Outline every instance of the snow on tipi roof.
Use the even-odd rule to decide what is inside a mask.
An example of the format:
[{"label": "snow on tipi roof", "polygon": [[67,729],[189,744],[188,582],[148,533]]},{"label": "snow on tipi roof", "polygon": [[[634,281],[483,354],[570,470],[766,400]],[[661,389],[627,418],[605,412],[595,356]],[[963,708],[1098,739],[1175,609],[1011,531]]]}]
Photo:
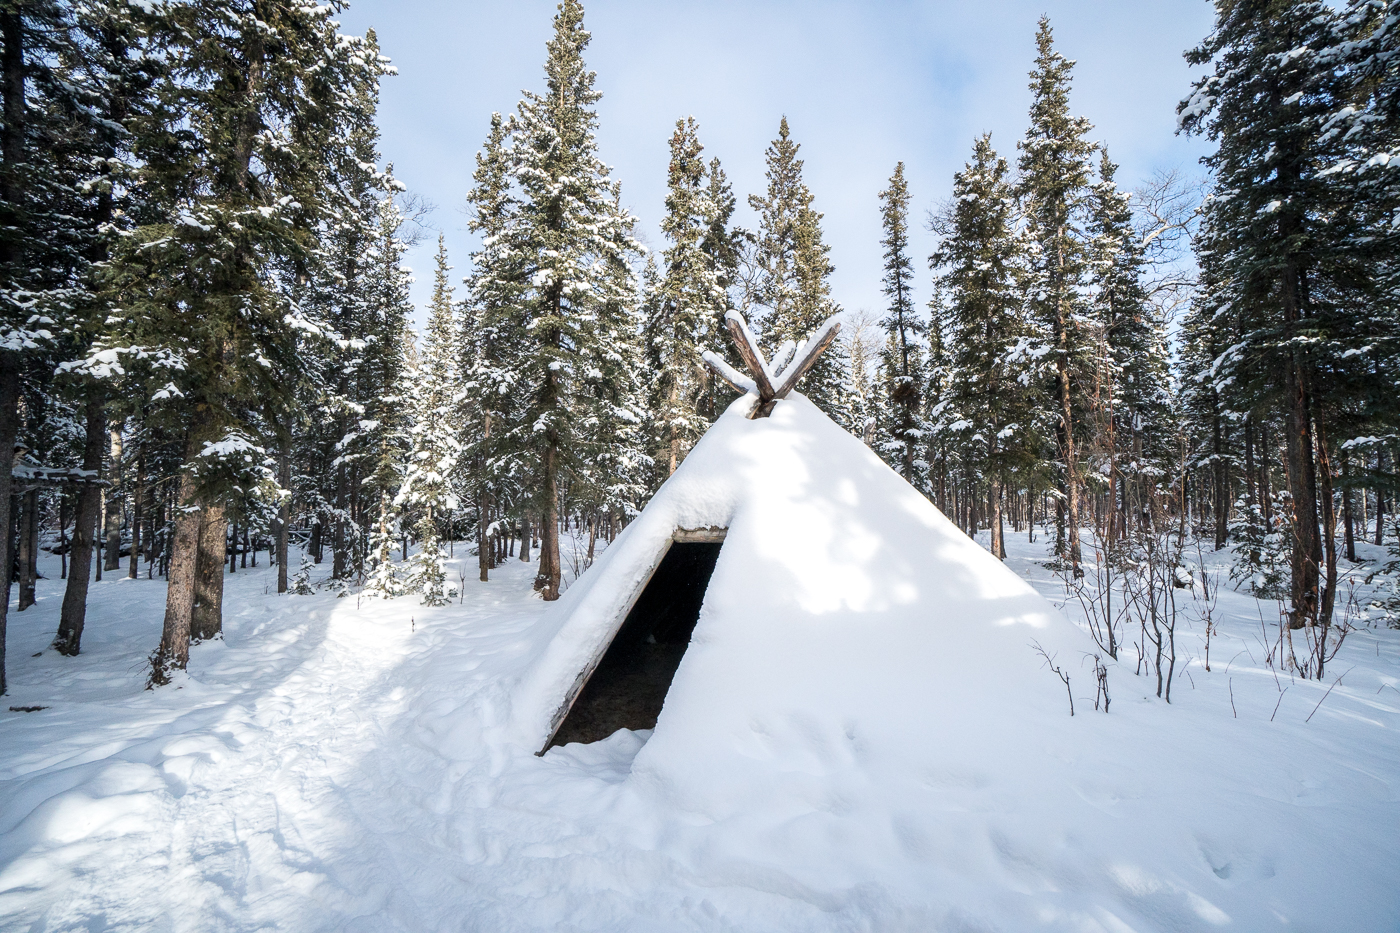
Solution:
[{"label": "snow on tipi roof", "polygon": [[517,742],[541,750],[678,531],[709,528],[728,529],[696,626],[650,738],[632,763],[633,779],[651,778],[690,802],[735,800],[733,784],[797,774],[883,762],[926,771],[989,755],[1013,731],[1070,715],[1064,685],[1042,666],[1037,643],[1070,668],[1088,646],[1080,633],[1019,577],[972,540],[863,444],[797,393],[776,403],[769,418],[751,418],[759,398],[751,392],[732,403],[635,519],[563,596],[549,617],[559,627],[515,692],[510,713]]}]

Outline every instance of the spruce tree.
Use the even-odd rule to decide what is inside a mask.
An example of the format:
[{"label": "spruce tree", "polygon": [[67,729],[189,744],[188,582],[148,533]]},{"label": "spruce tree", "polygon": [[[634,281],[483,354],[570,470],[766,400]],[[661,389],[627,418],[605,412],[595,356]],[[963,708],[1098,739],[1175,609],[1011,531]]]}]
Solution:
[{"label": "spruce tree", "polygon": [[904,175],[904,163],[899,162],[886,189],[881,192],[884,259],[883,291],[889,303],[881,323],[887,337],[880,358],[880,376],[886,408],[880,412],[881,434],[880,453],[913,485],[916,481],[915,461],[920,442],[921,406],[924,377],[921,338],[927,327],[916,312],[912,294],[913,270],[908,253],[907,217],[909,196]]},{"label": "spruce tree", "polygon": [[[802,179],[803,161],[797,157],[801,145],[792,140],[786,116],[781,119],[778,136],[765,151],[767,188],[764,195],[750,195],[749,204],[759,214],[760,224],[754,241],[758,275],[755,297],[762,311],[754,315],[754,324],[772,351],[788,339],[800,343],[840,309],[830,297],[830,275],[835,271],[829,260],[829,247],[823,242],[820,224],[822,215],[813,208],[814,197]],[[851,427],[851,415],[846,406],[844,389],[848,367],[843,344],[837,343],[821,356],[804,381],[803,393],[842,425]]]},{"label": "spruce tree", "polygon": [[404,335],[412,309],[409,297],[410,276],[402,261],[406,246],[399,236],[404,217],[392,197],[384,197],[378,204],[379,221],[374,242],[366,259],[369,272],[366,288],[373,332],[366,342],[361,370],[366,386],[381,386],[379,397],[366,406],[366,418],[359,426],[359,445],[364,451],[365,491],[373,523],[368,539],[369,579],[364,590],[371,595],[395,596],[403,591],[403,582],[392,560],[393,545],[402,533],[393,500],[402,482],[409,448],[407,400],[402,393],[406,383]]},{"label": "spruce tree", "polygon": [[[57,403],[54,367],[85,357],[94,328],[106,315],[93,287],[93,265],[104,257],[104,226],[120,196],[114,197],[110,175],[121,165],[121,109],[131,101],[137,69],[108,53],[121,52],[128,35],[114,28],[110,50],[99,47],[91,22],[71,5],[52,0],[8,4],[0,12],[0,449],[12,451],[27,425],[41,422],[33,403]],[[0,529],[13,527],[10,469],[0,470]],[[5,650],[8,603],[0,606],[0,695],[6,691]],[[72,600],[68,603],[69,637],[58,641],[65,653],[76,653],[82,620],[73,629]],[[70,395],[95,395],[91,379],[74,375],[61,390]],[[10,569],[16,557],[10,533],[0,535],[0,565]],[[97,418],[104,414],[102,404],[87,406],[80,397],[77,404]],[[84,511],[86,539],[93,507],[89,495]],[[38,496],[27,495],[30,510]]]},{"label": "spruce tree", "polygon": [[480,580],[486,582],[492,564],[486,533],[493,513],[520,498],[516,491],[535,484],[536,469],[531,450],[507,429],[524,417],[520,387],[531,337],[523,305],[530,285],[518,214],[521,203],[513,185],[510,125],[497,113],[492,115],[488,137],[476,157],[474,184],[468,196],[469,229],[481,237],[481,245],[471,256],[471,273],[466,277],[467,293],[462,309],[462,357],[464,397],[463,438],[464,496],[475,517]]},{"label": "spruce tree", "polygon": [[419,547],[404,585],[407,592],[420,594],[425,605],[444,605],[447,600],[439,524],[445,511],[458,506],[454,485],[460,448],[458,417],[457,382],[458,331],[444,239],[440,236],[427,326],[422,349],[408,375],[409,386],[404,394],[412,399],[413,423],[410,429],[411,447],[404,479],[393,504],[403,513],[417,515],[415,531]]},{"label": "spruce tree", "polygon": [[609,436],[628,405],[618,395],[624,367],[610,365],[594,374],[599,362],[618,363],[610,357],[631,295],[624,294],[631,254],[641,250],[631,236],[632,219],[617,206],[617,187],[596,152],[595,74],[587,70],[581,55],[589,40],[578,0],[567,0],[559,5],[545,67],[548,88],[543,94],[527,93],[512,127],[512,172],[521,201],[513,232],[523,280],[529,283],[520,300],[527,338],[515,373],[522,402],[517,417],[506,427],[507,443],[537,464],[539,481],[533,503],[541,517],[541,553],[536,585],[546,600],[557,599],[562,580],[558,541],[561,478],[592,451],[587,440]]},{"label": "spruce tree", "polygon": [[939,509],[946,513],[949,507],[948,492],[948,441],[936,428],[935,416],[947,398],[951,383],[951,374],[946,334],[948,315],[944,291],[935,278],[932,294],[928,303],[929,315],[927,334],[927,370],[924,390],[924,406],[925,418],[921,431],[927,442],[926,459],[928,466],[930,493]]},{"label": "spruce tree", "polygon": [[1061,497],[1057,502],[1057,554],[1068,561],[1076,577],[1080,574],[1081,479],[1078,446],[1084,427],[1084,392],[1088,383],[1092,337],[1080,299],[1085,270],[1085,238],[1081,223],[1088,190],[1093,145],[1088,139],[1089,121],[1069,115],[1069,93],[1073,63],[1055,50],[1049,18],[1041,18],[1036,39],[1038,52],[1030,83],[1033,95],[1028,132],[1021,142],[1020,179],[1017,190],[1025,220],[1029,251],[1027,293],[1031,315],[1048,338],[1048,360],[1053,364],[1053,399]]},{"label": "spruce tree", "polygon": [[340,35],[328,8],[278,2],[198,2],[154,9],[149,33],[156,55],[171,64],[132,128],[142,160],[134,182],[163,215],[129,232],[115,247],[108,280],[116,305],[103,345],[124,360],[138,360],[169,386],[151,387],[155,420],[184,427],[184,462],[174,540],[164,631],[152,665],[151,684],[161,684],[187,663],[190,638],[218,634],[222,575],[224,536],[206,533],[239,490],[264,482],[268,458],[260,439],[293,403],[289,393],[301,368],[299,333],[331,333],[326,322],[292,301],[278,272],[306,268],[328,211],[328,150],[341,143],[336,132],[360,76],[384,68],[362,41]]},{"label": "spruce tree", "polygon": [[1117,167],[1104,151],[1101,156],[1098,181],[1091,189],[1088,272],[1094,286],[1091,301],[1093,332],[1098,336],[1095,408],[1096,449],[1098,473],[1108,478],[1109,521],[1107,530],[1110,538],[1122,537],[1130,531],[1128,517],[1151,503],[1152,485],[1166,474],[1175,443],[1176,403],[1172,396],[1165,322],[1150,300],[1143,282],[1145,261],[1140,238],[1134,226],[1129,194],[1119,190],[1115,182]]},{"label": "spruce tree", "polygon": [[1216,379],[1230,380],[1246,409],[1282,415],[1290,509],[1290,625],[1330,624],[1337,588],[1332,491],[1340,443],[1368,421],[1380,385],[1371,346],[1395,332],[1391,303],[1373,300],[1383,266],[1371,252],[1377,230],[1371,200],[1355,190],[1356,176],[1338,169],[1349,153],[1346,135],[1335,132],[1335,117],[1355,92],[1334,50],[1345,43],[1337,11],[1321,0],[1253,0],[1218,5],[1215,30],[1187,59],[1210,68],[1178,108],[1182,128],[1217,141],[1217,150],[1203,160],[1215,173],[1216,189],[1207,204],[1200,247],[1219,272],[1221,311],[1209,323],[1221,333],[1215,344],[1229,349],[1210,363]]},{"label": "spruce tree", "polygon": [[711,199],[710,180],[693,117],[678,121],[670,142],[671,155],[662,232],[670,243],[662,256],[666,271],[649,296],[646,326],[647,373],[649,380],[649,406],[655,427],[654,447],[658,476],[670,476],[709,424],[700,408],[709,383],[698,357],[717,336],[718,325],[729,306],[723,252],[728,246],[721,210],[733,211],[732,195],[727,205],[716,205]]},{"label": "spruce tree", "polygon": [[1016,480],[1025,478],[1035,469],[1039,423],[1032,387],[1037,383],[1034,355],[1025,353],[1031,334],[1022,313],[1021,288],[1022,255],[1015,226],[1017,215],[1006,163],[994,150],[986,133],[975,141],[973,158],[955,178],[946,236],[929,263],[940,272],[938,281],[948,300],[943,322],[949,347],[949,377],[934,412],[935,432],[951,446],[960,449],[968,469],[965,483],[986,493],[993,555],[1005,559],[1002,523],[1003,496]]}]

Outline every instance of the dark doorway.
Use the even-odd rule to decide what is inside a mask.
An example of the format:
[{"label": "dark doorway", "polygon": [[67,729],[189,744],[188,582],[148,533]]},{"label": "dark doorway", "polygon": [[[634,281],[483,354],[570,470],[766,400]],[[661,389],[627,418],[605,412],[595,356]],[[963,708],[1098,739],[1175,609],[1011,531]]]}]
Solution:
[{"label": "dark doorway", "polygon": [[688,543],[672,543],[548,747],[576,742],[591,743],[608,737],[619,729],[643,730],[654,728],[665,697],[695,627],[706,589],[722,547],[720,542]]}]

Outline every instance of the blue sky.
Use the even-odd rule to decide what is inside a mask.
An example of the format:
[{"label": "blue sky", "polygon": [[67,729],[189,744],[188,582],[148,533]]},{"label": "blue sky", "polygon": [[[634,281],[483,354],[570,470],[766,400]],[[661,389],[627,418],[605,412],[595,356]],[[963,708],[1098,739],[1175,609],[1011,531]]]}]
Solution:
[{"label": "blue sky", "polygon": [[[737,2],[594,0],[584,5],[593,39],[585,58],[598,75],[601,154],[621,183],[624,203],[639,217],[642,242],[659,250],[669,135],[677,118],[694,115],[708,156],[719,156],[741,202],[738,223],[753,226],[745,196],[763,190],[763,152],[786,113],[832,250],[834,296],[847,310],[880,310],[881,236],[877,196],[898,161],[904,160],[912,198],[913,247],[922,301],[930,292],[925,260],[934,243],[922,224],[928,210],[950,194],[953,173],[968,159],[974,135],[990,130],[995,147],[1014,164],[1031,97],[1027,84],[1038,17],[1049,14],[1060,52],[1077,61],[1072,105],[1120,164],[1119,183],[1132,188],[1156,169],[1178,167],[1195,173],[1204,142],[1175,135],[1175,105],[1193,79],[1181,53],[1208,34],[1213,12],[1207,0],[1000,0],[996,2]],[[340,17],[344,31],[360,33],[372,25],[400,73],[384,82],[380,115],[383,154],[410,189],[438,205],[428,222],[444,234],[458,281],[473,245],[463,209],[475,155],[486,135],[491,112],[513,110],[523,88],[541,89],[544,53],[555,5],[544,0],[437,2],[426,0],[358,0]],[[429,290],[435,237],[429,237],[408,257],[417,277],[413,296],[421,308]]]}]

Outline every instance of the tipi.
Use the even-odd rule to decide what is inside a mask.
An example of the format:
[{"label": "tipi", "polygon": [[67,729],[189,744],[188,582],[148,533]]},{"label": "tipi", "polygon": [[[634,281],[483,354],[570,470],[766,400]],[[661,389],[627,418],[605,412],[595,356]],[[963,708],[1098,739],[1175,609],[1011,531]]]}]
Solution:
[{"label": "tipi", "polygon": [[756,379],[747,381],[710,354],[705,359],[747,393],[731,404],[637,517],[553,608],[556,632],[515,693],[510,712],[517,741],[540,754],[555,744],[604,738],[630,711],[605,709],[579,730],[573,721],[598,685],[598,680],[629,674],[608,655],[645,647],[670,658],[674,674],[632,670],[633,679],[665,678],[652,692],[664,699],[652,734],[631,765],[633,777],[650,776],[691,801],[732,798],[734,784],[758,773],[805,774],[855,766],[924,760],[926,768],[946,757],[949,742],[993,750],[998,719],[1011,714],[1024,726],[1069,715],[1064,684],[1043,668],[1040,647],[1074,672],[1086,640],[1053,607],[948,519],[865,446],[800,395],[782,397],[836,332],[827,324],[797,352],[785,345],[773,362],[794,362],[775,374],[736,314],[729,324]]}]

